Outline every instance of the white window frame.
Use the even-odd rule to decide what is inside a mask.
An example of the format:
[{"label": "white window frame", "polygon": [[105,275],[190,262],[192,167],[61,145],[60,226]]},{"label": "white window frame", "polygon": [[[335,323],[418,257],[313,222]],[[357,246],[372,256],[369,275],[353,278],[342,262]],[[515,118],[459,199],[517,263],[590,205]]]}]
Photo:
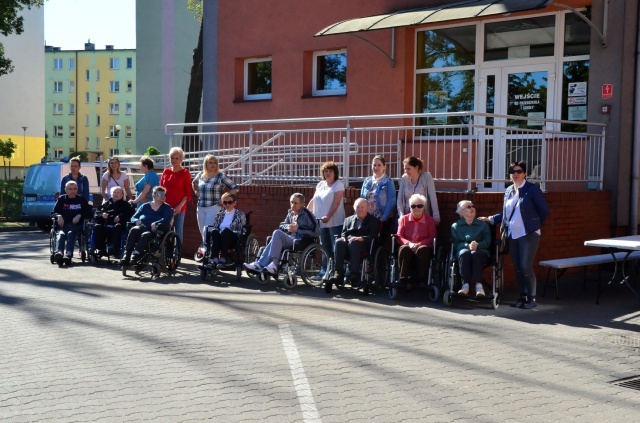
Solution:
[{"label": "white window frame", "polygon": [[132,125],[126,125],[125,128],[125,138],[131,138],[132,136]]},{"label": "white window frame", "polygon": [[59,125],[54,125],[54,137],[63,137],[63,126]]},{"label": "white window frame", "polygon": [[85,117],[85,127],[88,127],[89,125],[90,118],[88,114],[86,114]]},{"label": "white window frame", "polygon": [[133,82],[130,80],[128,80],[127,83],[127,87],[126,91],[128,92],[132,92],[132,88]]},{"label": "white window frame", "polygon": [[100,81],[100,70],[98,70],[100,69],[96,70],[96,81]]},{"label": "white window frame", "polygon": [[62,70],[63,68],[63,59],[61,58],[54,58],[53,61],[53,69],[56,70]]},{"label": "white window frame", "polygon": [[273,63],[272,58],[270,55],[269,57],[257,58],[246,59],[244,62],[244,77],[243,86],[244,96],[244,100],[263,100],[272,99],[272,92],[267,94],[248,94],[249,70],[249,64],[263,62],[271,62],[272,66],[272,73],[271,77],[273,82]]},{"label": "white window frame", "polygon": [[54,159],[59,159],[63,157],[63,149],[59,148],[55,148],[54,151]]},{"label": "white window frame", "polygon": [[69,81],[69,93],[74,93],[75,91],[75,81]]},{"label": "white window frame", "polygon": [[85,94],[85,103],[88,104],[90,103],[90,94],[91,93],[87,92]]},{"label": "white window frame", "polygon": [[88,81],[90,80],[90,71],[91,70],[87,69],[85,71],[85,80]]},{"label": "white window frame", "polygon": [[100,149],[100,141],[101,143],[100,137],[96,137],[96,149]]},{"label": "white window frame", "polygon": [[90,139],[89,137],[85,137],[85,148],[87,151],[90,147]]},{"label": "white window frame", "polygon": [[75,69],[75,58],[69,58],[69,69],[71,70]]},{"label": "white window frame", "polygon": [[318,74],[317,63],[318,57],[323,56],[342,54],[347,55],[347,64],[348,62],[348,57],[346,49],[338,49],[340,50],[317,51],[313,53],[312,79],[312,96],[317,96],[346,95],[347,91],[347,87],[343,88],[336,89],[330,90],[321,90],[317,89],[317,80]]},{"label": "white window frame", "polygon": [[96,125],[98,128],[101,124],[101,117],[100,115],[96,115]]},{"label": "white window frame", "polygon": [[75,127],[74,125],[70,125],[69,128],[69,136],[70,138],[74,138],[76,134],[75,133]]},{"label": "white window frame", "polygon": [[69,115],[75,115],[75,103],[69,103]]},{"label": "white window frame", "polygon": [[131,115],[132,113],[132,103],[126,103],[126,113],[127,115]]},{"label": "white window frame", "polygon": [[133,67],[133,57],[127,57],[126,60],[126,69],[132,69]]},{"label": "white window frame", "polygon": [[61,93],[63,90],[63,82],[61,81],[54,81],[54,87],[53,92],[56,93]]},{"label": "white window frame", "polygon": [[53,103],[53,114],[55,115],[59,115],[63,114],[63,104],[61,103]]},{"label": "white window frame", "polygon": [[96,104],[100,104],[101,100],[100,92],[96,92]]},{"label": "white window frame", "polygon": [[113,148],[109,149],[109,156],[111,157],[119,155],[119,153],[117,149]]},{"label": "white window frame", "polygon": [[120,92],[119,83],[119,81],[110,81],[110,92]]},{"label": "white window frame", "polygon": [[119,69],[119,57],[111,57],[109,60],[109,69],[113,69],[115,70]]},{"label": "white window frame", "polygon": [[113,115],[119,115],[119,103],[110,103],[110,114]]}]

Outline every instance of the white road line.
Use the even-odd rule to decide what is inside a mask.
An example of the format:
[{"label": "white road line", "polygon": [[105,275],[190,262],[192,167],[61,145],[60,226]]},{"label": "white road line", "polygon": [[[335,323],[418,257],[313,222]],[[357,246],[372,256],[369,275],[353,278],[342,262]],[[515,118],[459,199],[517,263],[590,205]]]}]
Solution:
[{"label": "white road line", "polygon": [[304,423],[322,423],[322,421],[316,407],[310,387],[292,334],[287,324],[279,325],[280,334],[285,353],[287,357],[298,399],[303,416]]}]

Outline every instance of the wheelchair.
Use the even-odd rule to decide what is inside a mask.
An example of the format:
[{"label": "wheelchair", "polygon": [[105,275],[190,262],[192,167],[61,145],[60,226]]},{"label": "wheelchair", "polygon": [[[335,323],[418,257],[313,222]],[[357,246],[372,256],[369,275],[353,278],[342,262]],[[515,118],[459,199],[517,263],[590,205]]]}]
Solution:
[{"label": "wheelchair", "polygon": [[[305,284],[312,287],[318,287],[322,285],[323,281],[319,276],[322,269],[323,260],[327,264],[329,261],[329,252],[320,244],[317,236],[305,236],[298,240],[295,240],[291,249],[283,249],[278,262],[278,273],[274,275],[268,273],[264,271],[257,274],[259,284],[266,284],[271,276],[277,282],[282,280],[285,288],[290,289],[294,288],[298,284],[297,276],[300,276]],[[260,257],[266,247],[260,247],[256,257]],[[267,245],[270,241],[270,235],[267,239]]]},{"label": "wheelchair", "polygon": [[496,236],[495,225],[490,225],[491,241],[489,250],[491,254],[486,265],[483,267],[483,271],[490,266],[492,274],[492,284],[491,293],[487,293],[484,297],[474,297],[457,293],[462,285],[461,278],[459,272],[459,265],[453,243],[452,244],[445,268],[445,277],[446,289],[443,295],[443,302],[445,306],[450,307],[454,297],[458,297],[480,301],[490,301],[491,305],[494,310],[498,308],[501,300],[503,285],[503,261],[504,255],[499,252],[500,240]]},{"label": "wheelchair", "polygon": [[[91,234],[92,225],[88,219],[84,219],[83,228],[76,238],[76,245],[78,256],[84,264],[88,257],[88,252],[89,238]],[[57,231],[60,229],[57,224],[57,215],[52,213],[51,220],[51,229],[49,234],[50,246],[50,260],[51,264],[55,264],[54,254],[55,256]]]},{"label": "wheelchair", "polygon": [[[100,212],[96,210],[94,217],[94,221],[91,226],[91,231],[90,235],[88,239],[88,249],[87,254],[89,262],[94,265],[100,262],[102,257],[106,257],[108,264],[112,264],[112,259],[116,260],[120,260],[122,257],[122,255],[126,241],[127,231],[123,229],[121,238],[119,241],[119,251],[121,252],[120,256],[113,255],[109,248],[107,251],[107,256],[102,255],[96,245],[95,240],[95,233],[93,230],[97,218]],[[114,226],[111,225],[107,225],[107,231]]]},{"label": "wheelchair", "polygon": [[[224,271],[235,270],[237,282],[241,280],[244,262],[251,262],[255,261],[259,250],[259,245],[256,237],[251,231],[250,217],[252,212],[245,213],[246,221],[238,237],[238,241],[235,247],[228,251],[230,262],[223,265],[220,264],[212,269],[200,269],[200,277],[202,282],[206,280],[207,275],[214,277],[218,275],[220,271]],[[212,261],[214,257],[211,256],[210,247],[206,246],[201,262],[208,263]],[[208,232],[212,226],[207,226]]]},{"label": "wheelchair", "polygon": [[[376,238],[371,241],[368,251],[361,255],[361,268],[359,286],[355,286],[352,282],[350,286],[357,289],[362,288],[364,294],[368,295],[374,287],[379,288],[385,287],[388,276],[389,268],[389,263],[387,259],[387,253],[379,238]],[[335,269],[335,259],[331,257],[327,271],[323,279],[325,293],[332,293],[334,282],[329,278]],[[347,276],[351,269],[349,260],[345,259],[345,277],[341,280],[337,281],[336,288],[343,288],[346,284]],[[336,236],[336,241],[339,237],[340,236]]]},{"label": "wheelchair", "polygon": [[[418,287],[427,288],[429,301],[437,302],[443,290],[442,282],[443,266],[443,251],[442,246],[438,245],[437,238],[434,238],[433,246],[433,253],[429,265],[428,275],[426,280],[416,280],[412,275],[412,283],[414,287]],[[392,250],[389,256],[389,272],[388,295],[391,300],[397,300],[400,294],[406,287],[401,286],[399,274],[400,271],[398,263],[397,250],[399,247],[396,243],[397,234],[391,234],[391,240]]]},{"label": "wheelchair", "polygon": [[[138,262],[122,266],[122,275],[127,277],[127,271],[133,266],[136,275],[140,276],[147,267],[150,267],[151,279],[156,280],[164,270],[168,275],[174,275],[181,261],[181,241],[177,234],[173,230],[173,220],[167,229],[163,228],[162,225],[156,230],[155,236],[151,238],[148,247],[145,252],[141,254]],[[128,234],[130,230],[136,224],[128,223],[126,233]]]}]

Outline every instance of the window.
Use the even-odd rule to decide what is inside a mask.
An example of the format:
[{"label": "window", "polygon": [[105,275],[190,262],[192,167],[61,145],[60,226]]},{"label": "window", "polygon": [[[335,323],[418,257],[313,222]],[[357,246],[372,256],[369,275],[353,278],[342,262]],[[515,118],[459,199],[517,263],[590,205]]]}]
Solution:
[{"label": "window", "polygon": [[101,119],[100,115],[97,115],[96,118],[96,126],[98,126],[99,127],[101,123]]},{"label": "window", "polygon": [[63,59],[59,58],[54,58],[53,61],[53,66],[54,70],[62,70],[63,68]]},{"label": "window", "polygon": [[110,58],[110,62],[109,60],[110,65],[110,69],[119,69],[119,58],[115,57],[116,58]]},{"label": "window", "polygon": [[85,126],[88,127],[89,125],[89,115],[87,115],[89,114],[85,115]]},{"label": "window", "polygon": [[85,72],[85,80],[88,81],[90,80],[90,71],[88,68]]},{"label": "window", "polygon": [[132,103],[126,103],[126,113],[127,115],[131,115],[132,113]]},{"label": "window", "polygon": [[75,115],[75,103],[69,103],[69,115]]},{"label": "window", "polygon": [[127,92],[131,92],[132,90],[132,81],[127,81]]},{"label": "window", "polygon": [[61,103],[53,103],[53,114],[55,115],[59,115],[63,113],[63,104]]},{"label": "window", "polygon": [[99,92],[96,92],[96,104],[100,104],[101,100],[101,97]]},{"label": "window", "polygon": [[[476,31],[476,26],[467,26],[421,31],[417,33],[416,88],[416,98],[415,113],[433,113],[454,112],[474,110]],[[417,123],[421,125],[448,125],[465,123],[466,117],[423,117]]]},{"label": "window", "polygon": [[246,59],[244,65],[244,99],[247,100],[272,99],[272,87],[271,82],[272,76],[272,61],[270,57],[266,59]]},{"label": "window", "polygon": [[119,92],[119,81],[110,81],[110,92]]},{"label": "window", "polygon": [[132,127],[131,125],[127,125],[126,127],[125,125],[125,137],[127,138],[131,138],[132,136]]},{"label": "window", "polygon": [[63,135],[63,127],[61,126],[54,126],[54,137],[62,137]]},{"label": "window", "polygon": [[91,93],[87,92],[85,94],[85,103],[90,103],[90,94]]},{"label": "window", "polygon": [[100,81],[100,70],[96,70],[96,81]]},{"label": "window", "polygon": [[490,23],[485,24],[484,56],[485,61],[517,59],[550,56],[554,56],[555,30],[555,15],[530,18]]},{"label": "window", "polygon": [[74,93],[75,91],[75,81],[70,81],[69,84],[69,91],[70,93]]},{"label": "window", "polygon": [[342,95],[346,94],[347,58],[346,50],[336,50],[338,51],[318,52],[314,53],[313,68],[313,96],[334,95]]},{"label": "window", "polygon": [[54,81],[54,92],[59,93],[63,91],[63,82],[61,81]]},{"label": "window", "polygon": [[85,137],[85,149],[87,149],[87,151],[90,147],[90,141],[89,137]]},{"label": "window", "polygon": [[119,155],[119,150],[113,148],[109,150],[109,156],[111,157]]},{"label": "window", "polygon": [[126,68],[128,69],[132,69],[133,65],[133,58],[131,57],[127,57],[126,60]]},{"label": "window", "polygon": [[59,148],[55,148],[54,151],[54,158],[57,159],[61,159],[63,156],[63,150]]},{"label": "window", "polygon": [[109,131],[110,137],[111,137],[115,138],[119,136],[119,131],[116,130],[115,126],[109,126]]},{"label": "window", "polygon": [[587,23],[574,13],[568,13],[564,15],[565,19],[564,38],[564,56],[566,56],[590,55],[590,47],[591,29]]},{"label": "window", "polygon": [[69,69],[73,70],[74,68],[75,70],[75,58],[69,58]]},{"label": "window", "polygon": [[70,138],[74,138],[75,136],[75,126],[71,126],[73,125],[69,126],[69,136]]},{"label": "window", "polygon": [[110,106],[110,114],[113,115],[118,115],[119,113],[119,104],[117,103],[111,103]]},{"label": "window", "polygon": [[100,147],[100,137],[96,137],[96,149],[99,149]]}]

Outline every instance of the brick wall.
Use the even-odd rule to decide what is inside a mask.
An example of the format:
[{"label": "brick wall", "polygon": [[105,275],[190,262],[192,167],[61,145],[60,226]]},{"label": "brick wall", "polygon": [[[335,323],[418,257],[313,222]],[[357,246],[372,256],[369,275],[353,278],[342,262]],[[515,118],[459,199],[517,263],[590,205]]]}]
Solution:
[{"label": "brick wall", "polygon": [[[603,238],[618,235],[616,228],[611,228],[608,218],[610,214],[611,194],[606,191],[591,191],[589,192],[554,192],[545,194],[550,210],[550,215],[542,230],[542,238],[535,262],[544,260],[600,253],[596,248],[584,246],[584,240]],[[310,200],[315,188],[270,187],[256,186],[246,187],[242,186],[237,206],[245,212],[252,211],[252,231],[262,246],[266,236],[270,234],[284,218],[289,205],[290,194],[301,191]],[[449,250],[450,225],[459,219],[455,212],[457,203],[464,198],[474,202],[479,216],[495,214],[502,209],[503,193],[478,193],[438,192],[438,200],[442,221],[438,228],[438,240]],[[189,204],[185,224],[184,254],[188,257],[192,255],[200,241],[194,204]],[[507,287],[515,287],[514,268],[508,257],[505,261],[505,282]],[[346,193],[346,202],[347,216],[353,212],[352,204],[359,194],[359,189],[349,188]],[[546,268],[535,267],[539,281],[546,279]]]}]

